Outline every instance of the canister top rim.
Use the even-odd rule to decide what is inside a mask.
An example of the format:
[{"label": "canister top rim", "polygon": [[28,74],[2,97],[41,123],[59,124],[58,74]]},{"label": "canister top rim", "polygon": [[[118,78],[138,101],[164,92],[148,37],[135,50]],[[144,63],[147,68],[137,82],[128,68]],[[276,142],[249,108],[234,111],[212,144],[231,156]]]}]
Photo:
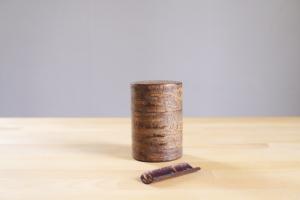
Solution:
[{"label": "canister top rim", "polygon": [[167,80],[146,80],[142,81],[136,81],[130,84],[133,85],[158,85],[173,84],[180,85],[183,83],[179,81]]}]

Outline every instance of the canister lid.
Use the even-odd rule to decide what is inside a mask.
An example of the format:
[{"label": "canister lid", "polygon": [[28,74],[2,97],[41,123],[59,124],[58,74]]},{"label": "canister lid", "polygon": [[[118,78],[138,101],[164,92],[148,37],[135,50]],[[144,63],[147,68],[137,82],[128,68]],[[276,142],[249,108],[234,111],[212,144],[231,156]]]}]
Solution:
[{"label": "canister lid", "polygon": [[178,81],[168,80],[147,80],[143,81],[137,81],[132,83],[131,85],[157,85],[172,84],[182,85],[182,82]]},{"label": "canister lid", "polygon": [[153,81],[139,81],[131,83],[132,101],[132,112],[160,112],[177,111],[182,110],[182,82],[178,81],[162,80],[157,80]]}]

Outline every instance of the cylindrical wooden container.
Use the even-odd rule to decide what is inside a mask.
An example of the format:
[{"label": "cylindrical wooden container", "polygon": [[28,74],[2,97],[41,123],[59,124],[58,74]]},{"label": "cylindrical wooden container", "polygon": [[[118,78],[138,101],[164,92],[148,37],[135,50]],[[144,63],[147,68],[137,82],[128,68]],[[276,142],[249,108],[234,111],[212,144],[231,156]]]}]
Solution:
[{"label": "cylindrical wooden container", "polygon": [[139,81],[131,84],[132,112],[132,150],[134,159],[141,161],[152,162],[157,162],[174,160],[180,158],[182,155],[182,83],[177,81]]}]

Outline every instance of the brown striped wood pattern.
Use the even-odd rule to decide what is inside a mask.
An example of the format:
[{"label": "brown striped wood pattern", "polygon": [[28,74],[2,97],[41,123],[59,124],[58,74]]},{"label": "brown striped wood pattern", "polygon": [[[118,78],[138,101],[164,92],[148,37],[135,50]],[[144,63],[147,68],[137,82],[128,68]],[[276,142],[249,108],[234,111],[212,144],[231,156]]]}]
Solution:
[{"label": "brown striped wood pattern", "polygon": [[175,81],[142,81],[131,84],[132,104],[132,145],[133,157],[137,160],[151,162],[156,162],[173,160],[181,157],[182,153],[182,83]]}]

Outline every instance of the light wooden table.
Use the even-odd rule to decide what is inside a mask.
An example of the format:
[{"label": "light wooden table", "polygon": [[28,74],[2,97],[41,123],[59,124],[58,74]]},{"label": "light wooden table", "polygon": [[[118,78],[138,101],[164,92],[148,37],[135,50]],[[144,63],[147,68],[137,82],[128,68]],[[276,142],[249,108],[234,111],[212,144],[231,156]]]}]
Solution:
[{"label": "light wooden table", "polygon": [[[188,119],[184,119],[184,156],[180,160],[163,163],[145,163],[132,160],[130,145],[131,141],[130,120],[117,118],[113,119],[89,118],[57,118],[11,119],[0,119],[0,200],[28,199],[33,200],[55,200],[59,199],[70,200],[80,199],[84,200],[121,199],[218,199],[300,199],[300,118],[272,118]],[[195,166],[200,166],[202,171],[151,185],[143,185],[138,178],[143,171],[185,161]]]}]

